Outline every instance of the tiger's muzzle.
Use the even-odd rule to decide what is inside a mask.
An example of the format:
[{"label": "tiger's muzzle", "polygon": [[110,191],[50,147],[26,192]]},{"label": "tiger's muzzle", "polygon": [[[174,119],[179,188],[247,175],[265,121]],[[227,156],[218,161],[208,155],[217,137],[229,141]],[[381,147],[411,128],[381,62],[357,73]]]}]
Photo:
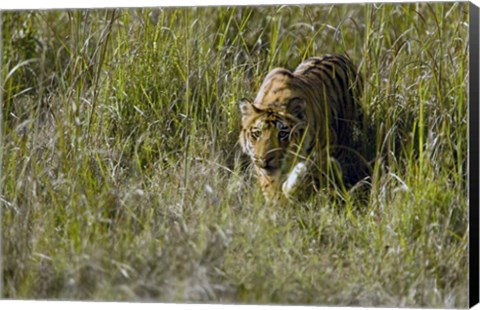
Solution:
[{"label": "tiger's muzzle", "polygon": [[261,169],[267,174],[269,175],[274,174],[280,169],[282,164],[282,160],[281,151],[279,150],[272,151],[272,150],[267,153],[263,155],[253,157],[253,160],[256,166]]}]

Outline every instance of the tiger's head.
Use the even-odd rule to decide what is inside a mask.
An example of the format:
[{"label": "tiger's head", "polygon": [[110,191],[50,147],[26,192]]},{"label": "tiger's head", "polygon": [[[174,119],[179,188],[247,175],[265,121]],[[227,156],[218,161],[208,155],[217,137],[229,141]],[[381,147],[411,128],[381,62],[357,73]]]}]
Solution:
[{"label": "tiger's head", "polygon": [[242,126],[240,134],[240,143],[244,152],[250,157],[260,178],[260,182],[264,192],[270,192],[278,191],[287,174],[293,168],[295,156],[299,154],[304,137],[306,126],[306,120],[305,101],[300,93],[295,92],[295,87],[290,83],[295,77],[286,69],[276,69],[267,76],[254,102],[247,100],[241,101],[240,106],[242,121]]}]

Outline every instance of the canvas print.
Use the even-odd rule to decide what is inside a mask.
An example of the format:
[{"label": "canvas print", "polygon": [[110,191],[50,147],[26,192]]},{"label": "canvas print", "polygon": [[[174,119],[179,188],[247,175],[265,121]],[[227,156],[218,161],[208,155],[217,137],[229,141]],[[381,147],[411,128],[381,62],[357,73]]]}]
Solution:
[{"label": "canvas print", "polygon": [[2,11],[1,116],[2,297],[9,299],[25,299],[197,303],[460,308],[468,306],[469,263],[468,184],[469,3],[421,2],[417,3],[321,4],[255,6],[161,7],[126,9],[36,10]]}]

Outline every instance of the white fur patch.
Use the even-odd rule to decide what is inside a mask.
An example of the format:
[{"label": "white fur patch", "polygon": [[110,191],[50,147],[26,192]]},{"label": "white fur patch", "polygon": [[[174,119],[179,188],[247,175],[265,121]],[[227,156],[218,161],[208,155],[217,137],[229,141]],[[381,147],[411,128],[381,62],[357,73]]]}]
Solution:
[{"label": "white fur patch", "polygon": [[282,188],[283,193],[288,197],[289,196],[296,190],[301,183],[302,180],[305,176],[307,172],[307,167],[305,163],[301,162],[296,164],[294,168],[290,173],[286,181],[283,183]]}]

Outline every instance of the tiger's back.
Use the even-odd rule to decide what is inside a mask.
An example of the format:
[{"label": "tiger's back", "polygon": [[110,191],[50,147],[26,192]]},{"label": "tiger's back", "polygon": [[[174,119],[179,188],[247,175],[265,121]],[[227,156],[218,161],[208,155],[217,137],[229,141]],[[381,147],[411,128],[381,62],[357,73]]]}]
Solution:
[{"label": "tiger's back", "polygon": [[363,86],[360,76],[356,74],[356,69],[351,61],[346,57],[339,55],[326,55],[328,56],[310,58],[301,63],[294,72],[294,75],[303,80],[305,84],[314,89],[314,93],[312,97],[317,99],[310,103],[316,104],[317,108],[329,110],[331,112],[326,114],[331,120],[324,120],[330,124],[329,130],[334,133],[335,139],[329,143],[332,145],[351,145],[351,142],[353,126],[358,122],[362,114],[362,110],[359,100]]}]

